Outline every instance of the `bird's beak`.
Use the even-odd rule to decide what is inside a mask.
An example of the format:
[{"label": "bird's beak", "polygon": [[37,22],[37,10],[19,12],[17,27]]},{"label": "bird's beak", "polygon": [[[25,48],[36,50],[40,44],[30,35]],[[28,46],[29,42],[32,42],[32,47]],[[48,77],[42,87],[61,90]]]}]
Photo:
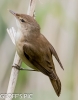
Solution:
[{"label": "bird's beak", "polygon": [[19,20],[19,14],[18,14],[11,10],[9,10],[10,13],[15,16],[17,26],[20,28],[21,26]]},{"label": "bird's beak", "polygon": [[14,11],[10,10],[8,11],[15,16],[16,16],[16,13]]}]

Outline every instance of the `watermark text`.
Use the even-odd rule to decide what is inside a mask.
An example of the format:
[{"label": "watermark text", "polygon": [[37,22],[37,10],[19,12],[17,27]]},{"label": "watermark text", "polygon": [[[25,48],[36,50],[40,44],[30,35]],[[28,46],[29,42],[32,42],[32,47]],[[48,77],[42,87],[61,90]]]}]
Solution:
[{"label": "watermark text", "polygon": [[1,99],[10,98],[18,98],[22,99],[22,98],[24,99],[29,98],[27,99],[32,99],[33,94],[31,93],[23,93],[25,94],[19,93],[13,93],[15,94],[7,93],[1,93],[0,96]]}]

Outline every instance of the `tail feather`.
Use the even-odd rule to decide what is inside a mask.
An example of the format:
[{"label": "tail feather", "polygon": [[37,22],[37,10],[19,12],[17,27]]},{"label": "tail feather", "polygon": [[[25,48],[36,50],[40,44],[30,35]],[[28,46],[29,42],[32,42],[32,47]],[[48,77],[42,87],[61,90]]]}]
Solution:
[{"label": "tail feather", "polygon": [[61,83],[58,77],[58,75],[56,80],[54,80],[50,78],[50,80],[56,93],[58,97],[59,95],[60,97],[61,89]]}]

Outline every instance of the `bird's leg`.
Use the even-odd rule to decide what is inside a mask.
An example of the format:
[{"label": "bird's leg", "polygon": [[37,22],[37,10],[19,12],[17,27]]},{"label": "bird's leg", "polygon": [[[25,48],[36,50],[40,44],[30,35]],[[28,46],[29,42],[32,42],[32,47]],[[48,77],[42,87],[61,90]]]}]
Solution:
[{"label": "bird's leg", "polygon": [[31,71],[38,71],[34,69],[29,69],[23,68],[16,64],[15,63],[15,67],[13,64],[12,68],[13,67],[19,70]]}]

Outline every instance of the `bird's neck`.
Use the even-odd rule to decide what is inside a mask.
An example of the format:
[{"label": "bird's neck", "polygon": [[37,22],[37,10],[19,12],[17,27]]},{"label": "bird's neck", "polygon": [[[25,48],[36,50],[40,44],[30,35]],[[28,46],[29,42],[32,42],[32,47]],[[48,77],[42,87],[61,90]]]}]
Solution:
[{"label": "bird's neck", "polygon": [[16,43],[18,41],[25,41],[25,40],[29,41],[33,39],[38,37],[40,35],[40,31],[32,31],[32,32],[27,30],[23,31],[19,29],[18,28],[17,34],[15,35],[15,39]]}]

